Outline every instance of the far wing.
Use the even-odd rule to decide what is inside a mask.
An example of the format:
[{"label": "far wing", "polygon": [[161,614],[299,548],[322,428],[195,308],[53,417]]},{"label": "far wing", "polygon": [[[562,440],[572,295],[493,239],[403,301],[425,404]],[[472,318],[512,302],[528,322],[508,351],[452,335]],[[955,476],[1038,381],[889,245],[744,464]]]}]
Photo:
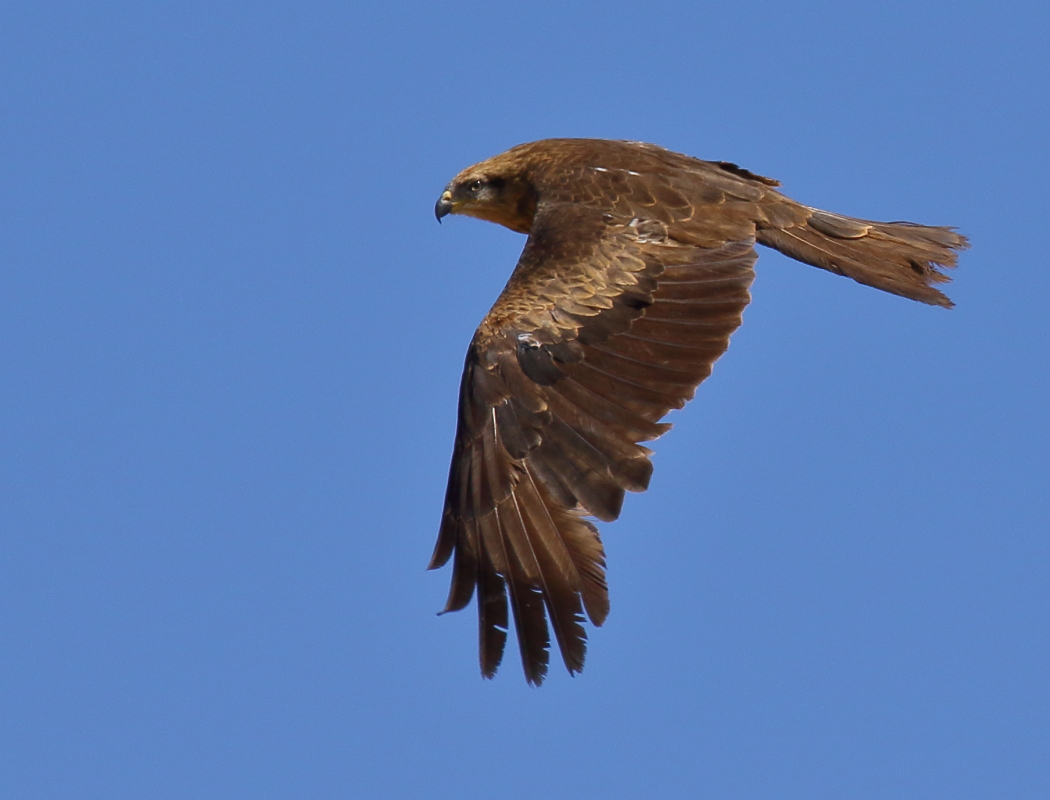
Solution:
[{"label": "far wing", "polygon": [[566,203],[540,209],[522,256],[504,291],[478,329],[467,354],[461,388],[458,425],[441,528],[430,568],[440,567],[453,557],[454,569],[446,611],[463,609],[477,589],[481,672],[491,678],[502,659],[512,610],[527,681],[539,685],[546,675],[549,658],[548,615],[568,671],[581,671],[585,654],[584,609],[594,625],[602,625],[609,608],[602,543],[590,516],[610,522],[619,516],[625,490],[645,491],[651,474],[650,450],[638,443],[657,438],[671,426],[659,421],[670,409],[682,407],[724,351],[748,301],[755,257],[752,238],[708,248],[682,244],[669,237],[665,223],[635,218],[629,220]]}]

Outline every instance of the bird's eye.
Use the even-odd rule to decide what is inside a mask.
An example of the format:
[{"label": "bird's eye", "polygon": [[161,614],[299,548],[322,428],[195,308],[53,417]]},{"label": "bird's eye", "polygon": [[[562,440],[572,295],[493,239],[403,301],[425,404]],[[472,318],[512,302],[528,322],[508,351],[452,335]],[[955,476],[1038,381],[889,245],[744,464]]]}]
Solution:
[{"label": "bird's eye", "polygon": [[469,191],[473,193],[477,193],[484,185],[484,181],[480,179],[471,182],[468,187]]}]

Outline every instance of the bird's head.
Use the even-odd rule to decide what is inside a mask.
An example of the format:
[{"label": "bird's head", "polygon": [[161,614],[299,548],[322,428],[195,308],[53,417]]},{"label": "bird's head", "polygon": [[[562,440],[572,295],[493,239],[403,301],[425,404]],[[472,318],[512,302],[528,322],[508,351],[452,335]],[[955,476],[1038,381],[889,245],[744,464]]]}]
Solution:
[{"label": "bird's head", "polygon": [[535,192],[525,173],[518,164],[504,160],[498,156],[465,169],[448,184],[435,205],[435,215],[439,221],[448,214],[462,214],[497,223],[521,233],[529,233],[536,210]]}]

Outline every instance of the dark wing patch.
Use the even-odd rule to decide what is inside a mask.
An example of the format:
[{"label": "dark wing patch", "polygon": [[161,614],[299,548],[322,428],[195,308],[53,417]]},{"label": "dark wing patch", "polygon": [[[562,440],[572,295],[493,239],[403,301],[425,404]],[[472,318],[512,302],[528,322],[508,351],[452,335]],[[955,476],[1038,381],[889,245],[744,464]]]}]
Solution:
[{"label": "dark wing patch", "polygon": [[590,517],[611,521],[619,515],[625,491],[645,491],[651,475],[650,451],[639,443],[658,437],[671,426],[659,421],[669,409],[682,407],[725,349],[747,303],[755,255],[751,239],[706,249],[652,237],[637,220],[618,220],[590,209],[568,204],[541,209],[519,263],[505,290],[476,333],[466,358],[460,398],[459,420],[441,528],[430,568],[440,567],[452,557],[454,566],[446,612],[463,608],[477,591],[481,672],[491,678],[501,661],[512,616],[527,680],[538,685],[547,674],[550,640],[547,617],[569,673],[582,670],[585,654],[584,614],[600,626],[609,611],[602,542]]}]

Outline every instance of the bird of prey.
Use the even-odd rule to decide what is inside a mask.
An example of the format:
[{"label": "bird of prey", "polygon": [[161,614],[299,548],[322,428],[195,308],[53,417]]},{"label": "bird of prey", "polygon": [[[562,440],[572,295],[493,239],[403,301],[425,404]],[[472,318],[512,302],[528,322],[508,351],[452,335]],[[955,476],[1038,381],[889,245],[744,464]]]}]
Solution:
[{"label": "bird of prey", "polygon": [[585,139],[553,139],[524,144],[463,170],[446,186],[435,206],[436,217],[462,214],[497,223],[529,236],[505,288],[474,334],[466,356],[459,398],[458,424],[440,530],[430,569],[454,562],[446,611],[463,609],[477,593],[481,672],[492,678],[501,661],[512,616],[527,682],[539,686],[548,671],[551,627],[570,675],[583,669],[586,643],[585,616],[600,627],[609,611],[603,546],[592,518],[610,522],[619,516],[625,491],[644,492],[652,475],[651,450],[639,443],[658,438],[671,427],[660,419],[689,400],[725,350],[750,298],[756,241],[798,260],[905,298],[949,308],[952,304],[936,286],[949,279],[939,268],[952,267],[968,240],[951,228],[860,220],[804,206],[776,190],[779,183],[727,162],[703,161],[647,143]]}]

